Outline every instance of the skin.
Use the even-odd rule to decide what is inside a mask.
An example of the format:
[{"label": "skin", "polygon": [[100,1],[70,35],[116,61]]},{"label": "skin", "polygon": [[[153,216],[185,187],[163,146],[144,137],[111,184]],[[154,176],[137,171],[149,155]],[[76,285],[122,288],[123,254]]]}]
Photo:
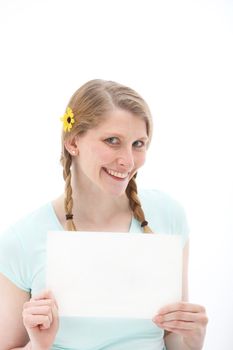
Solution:
[{"label": "skin", "polygon": [[29,336],[30,340],[30,346],[29,348],[37,350],[41,349],[42,350],[49,349],[53,343],[59,326],[58,307],[54,296],[51,291],[43,291],[42,293],[30,299],[30,301],[25,303],[23,307],[23,322]]},{"label": "skin", "polygon": [[[72,176],[72,184],[74,205],[73,212],[79,214],[74,219],[79,230],[86,230],[127,232],[132,216],[125,190],[130,179],[145,162],[148,138],[146,132],[146,125],[144,120],[126,111],[116,109],[107,114],[107,118],[97,127],[88,131],[85,135],[68,139],[65,144],[66,148],[73,157]],[[0,321],[0,339],[4,339],[5,344],[1,344],[3,350],[20,348],[38,350],[48,350],[52,345],[59,327],[58,307],[54,296],[51,291],[44,291],[40,294],[30,299],[29,294],[19,289],[5,277],[0,274],[0,309],[4,311]],[[165,342],[168,350],[198,350],[202,349],[207,321],[206,313],[202,306],[192,304],[187,302],[187,285],[188,245],[184,249],[183,284],[183,302],[164,306],[157,315],[153,318],[153,322],[160,327],[170,332],[165,334]],[[63,201],[63,195],[53,201],[54,209],[61,224],[65,227]],[[105,168],[124,174],[125,179],[118,180],[106,173]],[[8,339],[5,334],[9,334]]]},{"label": "skin", "polygon": [[[120,110],[114,110],[106,116],[106,120],[97,127],[88,131],[84,136],[70,138],[66,141],[65,146],[72,156],[72,186],[74,203],[73,210],[75,222],[81,231],[90,228],[106,231],[110,228],[115,231],[128,231],[128,227],[132,217],[132,214],[125,191],[129,181],[137,171],[145,163],[148,138],[144,120],[135,116],[128,112]],[[55,211],[64,226],[65,224],[64,219],[63,196],[54,202]],[[105,170],[107,168],[121,173],[128,174],[126,179],[120,181],[107,174]],[[79,186],[75,186],[78,182]]]},{"label": "skin", "polygon": [[[192,349],[198,350],[202,348],[204,340],[205,335],[205,331],[207,320],[204,307],[186,302],[181,302],[168,305],[159,310],[158,316],[155,316],[153,320],[158,327],[162,328],[167,331],[174,332],[172,336],[177,335],[181,336],[182,341],[184,349]],[[167,339],[166,344],[171,343]]]},{"label": "skin", "polygon": [[[125,196],[125,191],[129,181],[139,168],[144,164],[146,155],[146,144],[148,140],[144,120],[135,117],[130,113],[125,111],[117,110],[110,113],[104,123],[100,124],[97,128],[89,130],[86,135],[79,137],[74,137],[70,146],[67,142],[67,148],[78,152],[79,156],[74,159],[75,172],[74,170],[75,177],[80,183],[84,185],[84,189],[91,186],[93,192],[100,196],[100,191],[107,196],[116,197]],[[116,181],[106,173],[105,168],[107,168],[127,175],[123,181]]]},{"label": "skin", "polygon": [[183,268],[182,301],[177,303],[166,305],[158,311],[158,314],[153,317],[152,321],[159,327],[165,330],[165,343],[167,350],[201,350],[203,347],[208,320],[204,306],[193,304],[188,302],[188,265],[189,247],[189,243],[186,243],[183,252]]}]

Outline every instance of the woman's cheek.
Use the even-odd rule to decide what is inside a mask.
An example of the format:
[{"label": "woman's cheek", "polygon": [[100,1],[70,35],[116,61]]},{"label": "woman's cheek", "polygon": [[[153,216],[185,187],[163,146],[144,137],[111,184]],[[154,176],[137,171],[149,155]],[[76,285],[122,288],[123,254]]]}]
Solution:
[{"label": "woman's cheek", "polygon": [[146,150],[145,152],[143,151],[144,152],[140,152],[136,155],[135,162],[135,167],[139,168],[143,166],[146,160]]}]

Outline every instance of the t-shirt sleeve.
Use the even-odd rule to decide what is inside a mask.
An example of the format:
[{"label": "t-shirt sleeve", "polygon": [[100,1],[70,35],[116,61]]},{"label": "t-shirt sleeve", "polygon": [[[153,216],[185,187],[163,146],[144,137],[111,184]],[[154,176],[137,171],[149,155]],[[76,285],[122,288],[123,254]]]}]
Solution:
[{"label": "t-shirt sleeve", "polygon": [[174,199],[166,193],[156,190],[144,190],[140,192],[140,197],[139,197],[142,201],[142,205],[143,209],[152,231],[163,234],[176,234],[181,236],[183,247],[188,240],[189,234],[189,227],[185,211],[183,207],[180,202]]},{"label": "t-shirt sleeve", "polygon": [[28,280],[29,278],[28,269],[29,267],[26,260],[26,255],[25,253],[19,237],[13,228],[11,228],[6,231],[0,234],[0,272],[18,287],[23,290],[30,292],[30,284]]}]

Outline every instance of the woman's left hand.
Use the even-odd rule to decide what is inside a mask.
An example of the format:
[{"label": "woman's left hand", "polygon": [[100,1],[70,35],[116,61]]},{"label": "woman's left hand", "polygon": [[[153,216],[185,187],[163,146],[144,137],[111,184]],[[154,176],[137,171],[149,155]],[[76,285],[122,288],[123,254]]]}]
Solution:
[{"label": "woman's left hand", "polygon": [[181,335],[183,338],[183,343],[192,349],[202,349],[203,344],[205,336],[206,328],[208,321],[206,314],[205,308],[202,306],[185,302],[180,302],[176,303],[167,305],[159,310],[158,314],[153,318],[153,322],[159,327],[171,332]]}]

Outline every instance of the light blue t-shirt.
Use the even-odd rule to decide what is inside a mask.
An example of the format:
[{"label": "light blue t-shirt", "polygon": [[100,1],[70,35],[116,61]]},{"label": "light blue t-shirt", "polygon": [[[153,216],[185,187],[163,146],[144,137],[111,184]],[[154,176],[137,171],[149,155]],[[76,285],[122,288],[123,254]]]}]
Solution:
[{"label": "light blue t-shirt", "polygon": [[[57,231],[63,229],[55,213],[51,203],[48,203],[43,206],[15,224],[0,236],[0,272],[10,279],[16,286],[35,295],[46,288],[46,248],[47,232],[52,230]],[[60,317],[60,326],[52,350],[149,350],[163,350],[165,347],[163,338],[164,334],[163,330],[157,327],[151,320],[126,318]],[[147,220],[151,229],[156,233],[169,234],[180,234],[184,245],[188,237],[189,230],[184,210],[180,204],[165,193],[155,190],[144,190],[139,192],[139,197]],[[130,228],[129,233],[136,234],[143,233],[138,221],[133,217]]]}]

